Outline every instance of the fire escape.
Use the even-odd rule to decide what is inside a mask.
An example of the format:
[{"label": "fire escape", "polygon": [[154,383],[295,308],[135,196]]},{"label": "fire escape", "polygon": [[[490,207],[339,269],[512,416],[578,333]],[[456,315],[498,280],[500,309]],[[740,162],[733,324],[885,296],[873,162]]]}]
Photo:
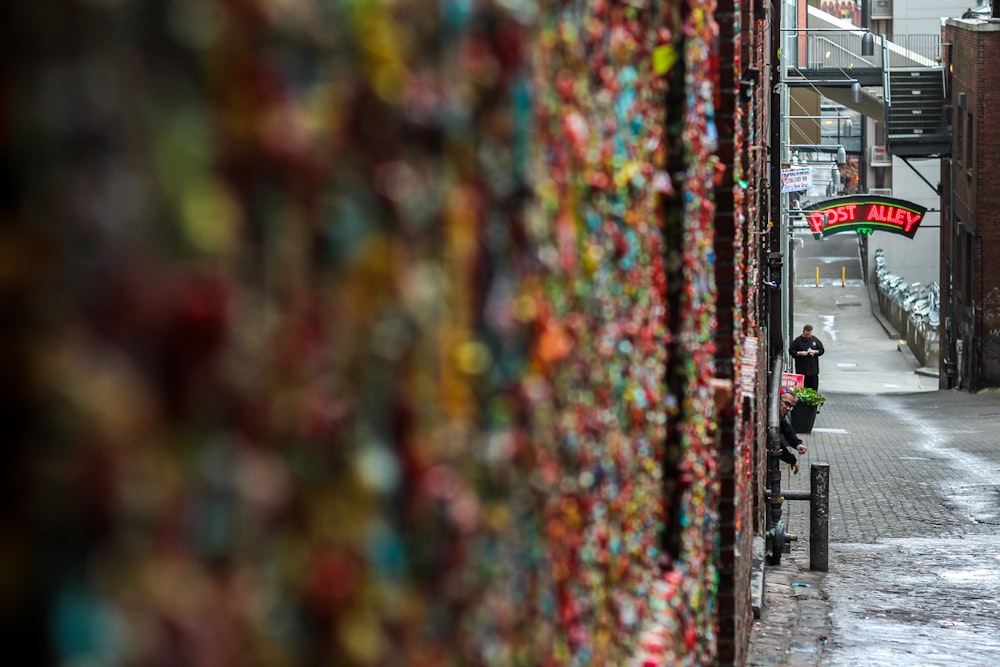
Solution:
[{"label": "fire escape", "polygon": [[829,99],[884,124],[884,151],[902,159],[946,157],[951,151],[951,129],[945,85],[946,77],[940,54],[940,35],[866,35],[866,31],[829,15],[813,7],[808,7],[807,27],[796,30],[794,39],[784,43],[792,46],[792,53],[786,55],[788,66],[785,82],[788,86],[808,86]]}]

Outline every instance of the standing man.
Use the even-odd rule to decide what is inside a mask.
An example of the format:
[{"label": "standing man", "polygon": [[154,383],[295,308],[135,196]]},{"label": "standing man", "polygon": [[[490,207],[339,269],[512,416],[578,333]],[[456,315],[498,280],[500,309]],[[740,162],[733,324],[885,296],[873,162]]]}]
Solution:
[{"label": "standing man", "polygon": [[813,335],[813,326],[807,323],[803,328],[802,334],[793,340],[788,351],[794,360],[795,372],[804,376],[804,386],[818,391],[819,359],[825,352],[822,342]]}]

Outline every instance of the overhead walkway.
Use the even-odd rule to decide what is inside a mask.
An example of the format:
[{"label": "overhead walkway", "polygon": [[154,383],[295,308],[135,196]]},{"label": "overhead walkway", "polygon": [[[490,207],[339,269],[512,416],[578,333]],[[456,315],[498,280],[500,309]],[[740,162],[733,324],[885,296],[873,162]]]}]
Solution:
[{"label": "overhead walkway", "polygon": [[862,55],[866,31],[809,5],[806,28],[785,30],[782,58],[786,64],[785,83],[790,86],[811,87],[823,96],[886,125],[886,151],[898,157],[940,157],[950,153],[951,144],[950,116],[947,111],[944,68],[940,56],[940,35],[895,35],[890,39],[876,35],[872,55]]}]

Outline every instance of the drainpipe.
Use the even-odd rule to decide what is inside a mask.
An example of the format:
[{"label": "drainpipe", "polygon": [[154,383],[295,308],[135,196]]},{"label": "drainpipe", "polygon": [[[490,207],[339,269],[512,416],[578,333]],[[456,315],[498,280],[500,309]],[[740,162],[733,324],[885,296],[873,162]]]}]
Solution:
[{"label": "drainpipe", "polygon": [[783,497],[781,491],[781,478],[780,459],[781,447],[779,421],[780,417],[779,408],[781,380],[783,365],[783,356],[775,355],[767,404],[768,424],[766,441],[767,445],[766,496],[767,500],[765,540],[768,564],[775,565],[779,563],[782,555],[785,551],[786,535],[781,521]]},{"label": "drainpipe", "polygon": [[957,372],[957,356],[954,313],[954,270],[955,262],[956,218],[954,210],[954,172],[953,157],[946,158],[948,169],[948,181],[947,185],[948,195],[948,234],[949,256],[947,290],[947,298],[941,300],[946,306],[944,317],[939,320],[944,326],[947,336],[947,356],[944,362],[945,381],[947,390],[955,387]]},{"label": "drainpipe", "polygon": [[771,25],[770,38],[772,62],[769,75],[770,107],[769,131],[770,153],[770,187],[768,249],[767,261],[768,265],[767,280],[770,284],[767,294],[768,299],[769,359],[780,358],[783,353],[781,279],[783,258],[779,249],[782,243],[781,204],[782,126],[782,58],[789,56],[781,52],[781,31],[783,20],[783,3],[771,4]]}]

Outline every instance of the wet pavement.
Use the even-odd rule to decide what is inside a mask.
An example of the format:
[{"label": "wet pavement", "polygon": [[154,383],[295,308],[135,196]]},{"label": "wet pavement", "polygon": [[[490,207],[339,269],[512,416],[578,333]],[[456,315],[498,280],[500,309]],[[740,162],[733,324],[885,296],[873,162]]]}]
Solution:
[{"label": "wet pavement", "polygon": [[933,538],[895,538],[880,540],[878,544],[840,544],[832,551],[840,566],[828,576],[825,588],[831,608],[832,638],[824,665],[913,665],[984,666],[1000,664],[1000,556],[1000,539],[995,535],[965,535]]},{"label": "wet pavement", "polygon": [[[787,500],[782,514],[789,533],[799,536],[779,565],[765,567],[764,609],[752,632],[748,665],[912,667],[1000,665],[1000,394],[937,390],[938,378],[926,375],[871,314],[869,292],[859,281],[842,286],[836,283],[796,289],[796,327],[810,321],[828,350],[821,360],[820,391],[829,399],[818,415],[813,433],[802,436],[809,447],[799,476],[783,476],[784,488],[809,490],[808,464],[822,461],[830,464],[829,572],[809,570],[809,503]],[[839,300],[861,301],[861,305],[837,306]]]}]

